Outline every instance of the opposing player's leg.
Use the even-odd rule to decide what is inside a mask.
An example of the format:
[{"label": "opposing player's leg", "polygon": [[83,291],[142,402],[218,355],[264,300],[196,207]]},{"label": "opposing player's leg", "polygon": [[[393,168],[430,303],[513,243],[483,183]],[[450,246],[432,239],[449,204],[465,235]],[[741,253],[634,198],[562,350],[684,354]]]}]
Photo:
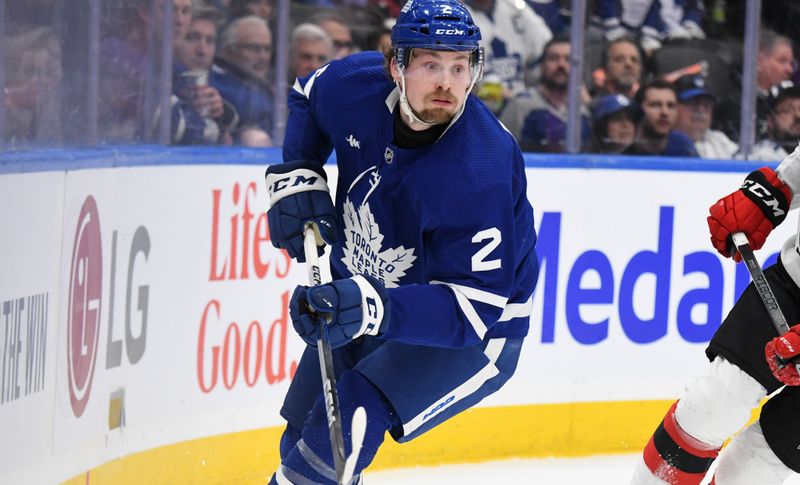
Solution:
[{"label": "opposing player's leg", "polygon": [[[741,296],[712,339],[706,352],[713,361],[709,373],[689,385],[680,400],[671,408],[647,445],[632,480],[632,484],[661,484],[692,485],[700,482],[724,441],[746,424],[752,410],[765,395],[778,389],[782,385],[772,374],[764,356],[764,345],[777,335],[762,302],[751,283]],[[800,316],[800,292],[780,262],[764,271],[766,276],[788,319],[795,322]]]},{"label": "opposing player's leg", "polygon": [[787,386],[779,393],[769,399],[762,409],[760,420],[735,437],[722,454],[715,473],[715,485],[746,485],[758,483],[760,485],[780,485],[790,476],[800,472],[800,450],[798,450],[798,439],[800,435],[800,422],[797,418],[797,414],[800,409],[800,388]]},{"label": "opposing player's leg", "polygon": [[717,357],[711,364],[707,375],[699,378],[688,385],[680,399],[671,407],[646,446],[641,461],[637,466],[632,483],[638,485],[650,484],[655,485],[697,485],[702,480],[725,440],[745,425],[750,417],[752,410],[766,394],[765,389],[750,376],[721,357]]},{"label": "opposing player's leg", "polygon": [[757,422],[749,426],[735,437],[721,453],[715,472],[713,483],[717,485],[780,485],[793,473],[775,454],[765,439],[760,423]]}]

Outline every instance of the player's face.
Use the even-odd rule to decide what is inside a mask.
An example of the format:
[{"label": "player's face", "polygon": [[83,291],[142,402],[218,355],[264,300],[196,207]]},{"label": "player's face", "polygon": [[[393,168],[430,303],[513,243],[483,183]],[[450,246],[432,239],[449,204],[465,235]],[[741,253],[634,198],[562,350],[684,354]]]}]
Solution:
[{"label": "player's face", "polygon": [[704,136],[710,127],[712,119],[712,114],[713,102],[711,98],[706,96],[696,96],[696,97],[678,104],[678,113],[676,129],[685,133],[694,141],[696,141]]},{"label": "player's face", "polygon": [[[428,123],[439,124],[448,123],[460,109],[466,98],[471,81],[470,53],[461,51],[445,51],[422,49],[413,49],[405,74],[406,96],[411,107],[419,118]],[[394,79],[399,82],[399,72],[393,63],[392,71]]]},{"label": "player's face", "polygon": [[677,100],[674,92],[670,89],[651,88],[647,90],[645,97],[642,103],[642,107],[645,117],[644,122],[653,134],[662,137],[666,137],[675,126],[677,115]]},{"label": "player's face", "polygon": [[210,68],[214,56],[216,37],[216,27],[212,21],[202,19],[198,19],[191,22],[189,29],[183,42],[175,47],[179,58],[190,70],[205,70]]}]

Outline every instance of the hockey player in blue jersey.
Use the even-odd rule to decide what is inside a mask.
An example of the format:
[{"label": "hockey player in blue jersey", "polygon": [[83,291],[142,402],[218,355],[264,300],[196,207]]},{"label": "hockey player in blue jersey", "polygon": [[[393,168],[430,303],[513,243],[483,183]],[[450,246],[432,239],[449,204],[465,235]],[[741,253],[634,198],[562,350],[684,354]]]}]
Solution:
[{"label": "hockey player in blue jersey", "polygon": [[[296,288],[289,308],[295,330],[308,343],[280,413],[288,422],[280,444],[281,464],[270,483],[328,484],[336,481],[315,339],[327,316],[347,455],[351,452],[349,432],[354,409],[363,405],[367,415],[366,433],[352,483],[357,483],[382,443],[386,430],[398,442],[410,441],[498,390],[514,373],[532,309],[532,294],[538,274],[533,211],[528,199],[523,159],[518,144],[481,102],[468,94],[483,71],[479,32],[466,9],[456,0],[409,0],[392,31],[392,52],[357,54],[332,63],[295,82],[289,100],[290,111],[283,151],[284,163],[270,166],[265,177],[270,194],[269,225],[273,243],[301,262],[305,260],[302,229],[309,220],[317,225],[321,255],[324,242],[333,246],[330,258],[333,283]],[[333,149],[337,155],[338,175],[335,205],[330,197],[323,165]]]}]

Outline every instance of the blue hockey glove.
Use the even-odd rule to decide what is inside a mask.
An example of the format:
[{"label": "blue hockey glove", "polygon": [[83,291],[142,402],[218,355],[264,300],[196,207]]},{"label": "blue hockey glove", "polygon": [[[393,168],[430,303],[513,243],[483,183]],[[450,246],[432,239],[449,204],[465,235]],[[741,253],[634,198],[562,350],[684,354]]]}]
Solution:
[{"label": "blue hockey glove", "polygon": [[313,222],[316,226],[318,254],[322,255],[324,243],[333,244],[336,239],[336,214],[327,184],[327,178],[323,169],[314,163],[306,161],[294,161],[268,167],[265,176],[270,199],[270,207],[267,214],[271,240],[274,247],[285,249],[290,256],[300,262],[305,262],[303,239],[303,233],[306,223]]},{"label": "blue hockey glove", "polygon": [[327,324],[332,349],[340,347],[363,335],[379,335],[386,326],[388,319],[388,296],[382,283],[373,277],[365,275],[358,275],[351,278],[334,281],[330,283],[311,287],[297,286],[290,301],[290,314],[295,330],[308,345],[316,346],[321,324]]}]

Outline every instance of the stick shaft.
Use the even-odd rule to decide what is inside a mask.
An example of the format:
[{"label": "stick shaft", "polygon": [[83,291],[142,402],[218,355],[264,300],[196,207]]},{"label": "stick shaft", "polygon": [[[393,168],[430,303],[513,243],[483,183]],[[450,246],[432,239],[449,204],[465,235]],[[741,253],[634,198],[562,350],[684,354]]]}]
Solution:
[{"label": "stick shaft", "polygon": [[[345,453],[341,416],[335,378],[332,354],[326,323],[320,327],[320,335],[317,341],[317,345],[325,404],[333,457],[337,478],[337,483],[344,485]],[[310,223],[306,228],[304,234],[304,248],[310,285],[314,286],[322,283],[321,273],[317,253],[317,246],[313,228]]]},{"label": "stick shaft", "polygon": [[[773,292],[754,254],[744,233],[739,232],[732,235],[733,242],[741,256],[750,274],[757,292],[765,306],[772,322],[779,335],[783,335],[789,332],[790,328],[780,308],[778,301]],[[800,375],[800,363],[795,363],[795,367]]]},{"label": "stick shaft", "polygon": [[789,331],[789,326],[781,310],[777,300],[769,284],[764,275],[760,265],[753,252],[745,235],[740,232],[732,235],[733,242],[741,256],[752,278],[754,285],[768,312],[773,324],[780,335],[782,335]]}]

